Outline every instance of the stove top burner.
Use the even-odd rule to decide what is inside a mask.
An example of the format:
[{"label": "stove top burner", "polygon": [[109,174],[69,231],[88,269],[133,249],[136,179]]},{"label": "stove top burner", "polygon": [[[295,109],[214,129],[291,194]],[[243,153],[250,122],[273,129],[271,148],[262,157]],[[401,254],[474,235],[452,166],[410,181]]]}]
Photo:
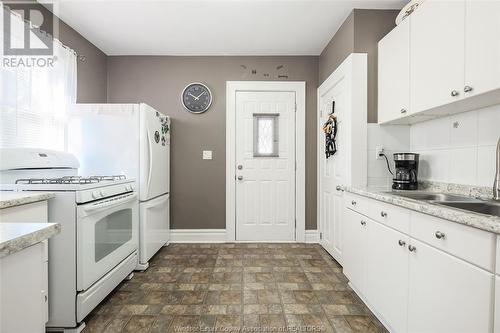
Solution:
[{"label": "stove top burner", "polygon": [[15,183],[18,184],[87,184],[98,183],[102,181],[111,181],[122,180],[126,179],[126,175],[113,175],[111,176],[92,176],[88,177],[76,176],[68,176],[57,178],[33,178],[17,179]]}]

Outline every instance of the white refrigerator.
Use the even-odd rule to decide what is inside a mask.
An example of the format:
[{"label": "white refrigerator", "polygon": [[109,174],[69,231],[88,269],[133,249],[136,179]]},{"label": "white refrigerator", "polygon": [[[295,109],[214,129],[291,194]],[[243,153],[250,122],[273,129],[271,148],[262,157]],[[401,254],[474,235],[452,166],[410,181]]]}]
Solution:
[{"label": "white refrigerator", "polygon": [[169,238],[170,161],[170,121],[169,117],[146,104],[77,104],[69,111],[68,120],[68,152],[75,154],[80,162],[79,174],[87,176],[94,175],[124,175],[128,178],[135,178],[139,197],[139,270],[147,269],[150,258],[163,246],[168,244]]}]

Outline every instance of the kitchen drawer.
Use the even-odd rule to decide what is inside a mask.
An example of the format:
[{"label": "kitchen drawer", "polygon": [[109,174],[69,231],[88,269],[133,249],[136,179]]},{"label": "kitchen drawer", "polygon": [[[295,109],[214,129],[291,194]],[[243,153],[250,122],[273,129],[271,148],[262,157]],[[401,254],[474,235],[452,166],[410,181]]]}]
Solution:
[{"label": "kitchen drawer", "polygon": [[446,252],[485,269],[491,272],[494,272],[496,244],[496,235],[482,230],[448,221],[420,213],[412,212],[410,221],[410,237],[420,240]]},{"label": "kitchen drawer", "polygon": [[396,206],[391,204],[387,204],[382,202],[373,200],[371,205],[369,205],[370,212],[368,216],[378,222],[395,229],[399,231],[407,234],[409,233],[410,217],[410,210]]},{"label": "kitchen drawer", "polygon": [[370,212],[374,209],[369,207],[373,205],[374,200],[364,197],[347,193],[344,198],[344,202],[346,207],[366,216],[369,216]]}]

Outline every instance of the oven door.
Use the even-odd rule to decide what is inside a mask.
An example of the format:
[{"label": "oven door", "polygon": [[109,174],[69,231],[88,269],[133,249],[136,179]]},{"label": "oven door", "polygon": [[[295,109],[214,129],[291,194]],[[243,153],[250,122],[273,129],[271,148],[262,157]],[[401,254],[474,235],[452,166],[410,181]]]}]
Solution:
[{"label": "oven door", "polygon": [[77,290],[82,291],[87,289],[138,248],[138,195],[134,192],[107,198],[78,206],[77,211]]}]

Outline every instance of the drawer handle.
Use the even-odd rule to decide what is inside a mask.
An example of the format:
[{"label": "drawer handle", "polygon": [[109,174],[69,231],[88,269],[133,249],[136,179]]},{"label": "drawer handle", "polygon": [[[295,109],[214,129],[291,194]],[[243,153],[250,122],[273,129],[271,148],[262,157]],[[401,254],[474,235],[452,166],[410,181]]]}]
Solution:
[{"label": "drawer handle", "polygon": [[406,242],[402,240],[400,240],[399,239],[398,244],[403,247],[406,245]]},{"label": "drawer handle", "polygon": [[416,247],[412,245],[409,245],[408,248],[409,251],[412,252],[416,252]]},{"label": "drawer handle", "polygon": [[445,234],[439,231],[436,231],[435,233],[435,237],[438,239],[445,239]]},{"label": "drawer handle", "polygon": [[382,217],[387,217],[387,213],[383,211],[380,212],[382,213],[380,213]]},{"label": "drawer handle", "polygon": [[365,221],[361,221],[360,223],[363,227],[364,225],[365,227],[366,223]]},{"label": "drawer handle", "polygon": [[354,207],[356,205],[356,201],[353,200],[351,203]]}]

